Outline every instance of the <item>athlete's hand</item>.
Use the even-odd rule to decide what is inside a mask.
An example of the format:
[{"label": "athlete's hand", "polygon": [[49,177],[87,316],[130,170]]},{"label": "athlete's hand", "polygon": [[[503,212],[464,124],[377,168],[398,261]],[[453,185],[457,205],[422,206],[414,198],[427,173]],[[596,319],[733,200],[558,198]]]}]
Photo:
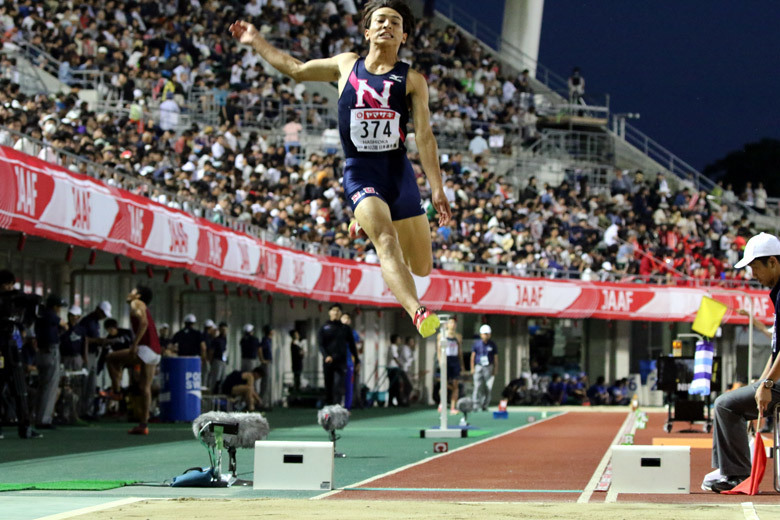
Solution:
[{"label": "athlete's hand", "polygon": [[447,225],[451,217],[451,208],[444,192],[442,188],[432,191],[432,203],[438,214],[439,222],[439,226]]},{"label": "athlete's hand", "polygon": [[251,45],[254,38],[260,34],[252,23],[241,21],[235,21],[229,28],[229,30],[235,39],[236,38],[241,44]]}]

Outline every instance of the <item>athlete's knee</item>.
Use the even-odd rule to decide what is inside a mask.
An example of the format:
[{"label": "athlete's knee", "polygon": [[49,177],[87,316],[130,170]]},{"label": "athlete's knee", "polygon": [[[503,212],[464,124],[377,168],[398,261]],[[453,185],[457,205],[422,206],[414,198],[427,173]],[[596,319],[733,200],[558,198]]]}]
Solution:
[{"label": "athlete's knee", "polygon": [[411,270],[414,275],[422,277],[427,276],[431,273],[433,267],[431,258],[423,258],[419,259],[412,259],[410,263]]},{"label": "athlete's knee", "polygon": [[391,251],[398,246],[398,240],[395,232],[390,226],[390,228],[379,231],[374,241],[378,254],[385,253]]}]

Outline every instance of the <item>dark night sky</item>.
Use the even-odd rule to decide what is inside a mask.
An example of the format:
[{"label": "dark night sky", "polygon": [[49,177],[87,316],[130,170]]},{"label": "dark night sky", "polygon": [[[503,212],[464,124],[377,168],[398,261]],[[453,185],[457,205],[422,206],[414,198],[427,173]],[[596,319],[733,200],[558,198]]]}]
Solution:
[{"label": "dark night sky", "polygon": [[[641,120],[629,122],[699,170],[730,152],[763,137],[780,138],[780,29],[780,2],[751,0],[659,0],[645,1],[613,0],[546,0],[545,4],[539,58],[540,62],[561,76],[568,77],[574,65],[581,68],[589,93],[610,93],[612,112],[640,112]],[[459,6],[472,11],[485,23],[500,29],[503,1],[489,1],[491,9],[470,0],[454,0]]]},{"label": "dark night sky", "polygon": [[780,48],[779,41],[780,4],[775,2],[711,0],[705,1],[656,0],[645,2],[614,0],[589,1],[575,0],[549,0],[545,2],[539,61],[565,77],[574,65],[580,66],[589,92],[610,92],[613,112],[639,112],[642,119],[633,122],[635,126],[699,170],[727,153],[763,137],[780,137]]}]

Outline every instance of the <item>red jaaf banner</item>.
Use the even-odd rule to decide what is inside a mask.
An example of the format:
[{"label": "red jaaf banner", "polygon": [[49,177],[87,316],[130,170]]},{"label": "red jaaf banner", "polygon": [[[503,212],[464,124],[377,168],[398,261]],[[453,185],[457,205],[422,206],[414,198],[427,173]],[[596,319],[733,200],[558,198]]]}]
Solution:
[{"label": "red jaaf banner", "polygon": [[[5,147],[0,147],[0,227],[70,244],[111,252],[156,265],[187,269],[197,274],[221,280],[249,285],[257,289],[318,300],[378,306],[398,306],[385,284],[378,266],[290,250],[192,216]],[[418,295],[432,309],[458,312],[508,314],[579,318],[662,321],[693,321],[703,295],[707,294],[729,306],[725,321],[731,323],[747,323],[746,318],[737,314],[736,309],[749,309],[752,300],[755,314],[765,322],[773,321],[773,308],[766,291],[709,291],[705,288],[586,282],[575,280],[530,279],[505,276],[435,271],[427,278],[415,278]]]}]

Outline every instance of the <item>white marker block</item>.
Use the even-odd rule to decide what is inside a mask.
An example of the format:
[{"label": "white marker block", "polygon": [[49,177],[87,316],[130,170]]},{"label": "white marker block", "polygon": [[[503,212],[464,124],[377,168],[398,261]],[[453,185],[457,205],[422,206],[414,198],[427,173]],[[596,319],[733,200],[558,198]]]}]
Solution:
[{"label": "white marker block", "polygon": [[677,493],[686,494],[690,492],[690,446],[622,445],[612,446],[612,456],[611,460],[612,470],[612,489],[618,493],[671,494]]},{"label": "white marker block", "polygon": [[334,456],[334,444],[330,442],[257,441],[255,445],[253,488],[267,490],[331,490],[333,486]]}]

